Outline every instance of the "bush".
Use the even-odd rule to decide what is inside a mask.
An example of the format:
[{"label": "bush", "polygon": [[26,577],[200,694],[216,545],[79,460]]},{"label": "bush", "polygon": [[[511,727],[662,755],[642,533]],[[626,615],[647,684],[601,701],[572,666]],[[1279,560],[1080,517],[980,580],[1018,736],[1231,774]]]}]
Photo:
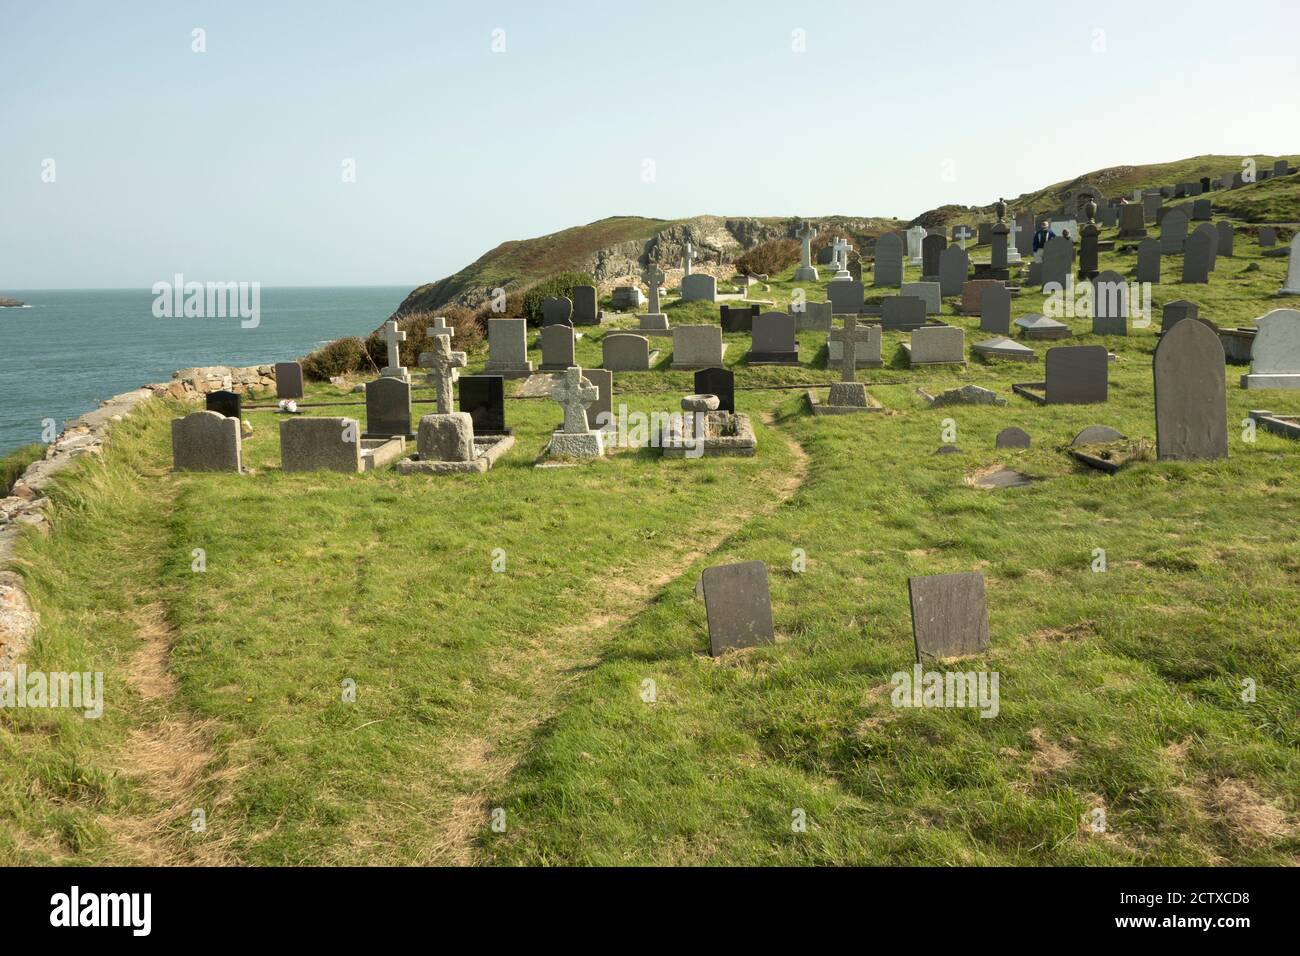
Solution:
[{"label": "bush", "polygon": [[563,296],[572,298],[572,291],[575,286],[595,284],[591,276],[581,272],[563,272],[552,276],[533,285],[523,295],[523,314],[531,325],[540,325],[542,320],[541,303],[544,298]]},{"label": "bush", "polygon": [[305,377],[310,380],[325,381],[334,376],[341,376],[360,372],[370,364],[366,356],[363,341],[358,337],[350,337],[333,341],[319,348],[303,359],[302,366]]},{"label": "bush", "polygon": [[[452,341],[453,349],[460,351],[472,351],[481,346],[484,338],[484,331],[477,315],[469,309],[458,306],[448,306],[433,310],[423,310],[394,316],[400,330],[406,333],[407,339],[398,346],[402,365],[408,368],[418,367],[419,353],[433,350],[430,339],[425,330],[434,324],[435,318],[441,315],[454,330]],[[365,340],[364,351],[376,370],[387,366],[387,346],[380,330],[376,330]]]},{"label": "bush", "polygon": [[777,239],[761,243],[736,258],[735,265],[737,272],[745,274],[774,276],[799,261],[801,247],[798,241],[791,239]]},{"label": "bush", "polygon": [[13,484],[31,464],[42,459],[45,453],[45,446],[40,444],[30,444],[14,450],[0,459],[0,489],[3,493],[0,497],[7,496],[12,489]]}]

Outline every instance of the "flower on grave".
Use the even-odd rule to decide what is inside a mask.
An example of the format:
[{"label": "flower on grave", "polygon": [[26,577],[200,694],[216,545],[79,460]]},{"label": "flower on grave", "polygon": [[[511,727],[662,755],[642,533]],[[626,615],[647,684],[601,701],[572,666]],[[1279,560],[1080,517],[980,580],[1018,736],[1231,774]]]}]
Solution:
[{"label": "flower on grave", "polygon": [[284,412],[293,413],[297,413],[297,405],[295,400],[289,399],[283,399],[279,401],[279,409]]}]

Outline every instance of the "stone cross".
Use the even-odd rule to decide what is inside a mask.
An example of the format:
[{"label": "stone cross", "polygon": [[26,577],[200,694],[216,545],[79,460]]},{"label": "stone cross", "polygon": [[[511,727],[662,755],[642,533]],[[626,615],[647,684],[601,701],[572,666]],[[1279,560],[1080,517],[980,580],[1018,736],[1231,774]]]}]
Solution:
[{"label": "stone cross", "polygon": [[974,235],[968,227],[962,224],[954,233],[955,238],[959,240],[961,248],[965,248],[966,241]]},{"label": "stone cross", "polygon": [[454,337],[455,332],[453,327],[447,324],[445,317],[439,316],[434,318],[434,325],[426,329],[426,335],[432,337],[440,335],[444,335],[449,337]]},{"label": "stone cross", "polygon": [[659,296],[660,285],[666,277],[663,271],[652,263],[642,274],[641,279],[647,284],[649,292],[649,313],[656,314],[660,313]]},{"label": "stone cross", "polygon": [[847,314],[844,318],[844,327],[840,329],[832,329],[827,337],[831,341],[837,341],[842,343],[841,361],[841,382],[855,382],[856,362],[856,344],[860,342],[867,343],[870,339],[870,329],[857,329],[857,316]]},{"label": "stone cross", "polygon": [[684,276],[690,276],[693,259],[693,247],[689,240],[685,243],[684,256]]},{"label": "stone cross", "polygon": [[451,351],[450,337],[446,335],[439,335],[432,338],[433,351],[421,354],[419,363],[421,368],[430,369],[429,384],[435,386],[438,414],[449,414],[454,411],[452,389],[456,369],[465,367],[467,363],[466,352]]},{"label": "stone cross", "polygon": [[833,256],[835,263],[839,269],[843,270],[847,268],[847,253],[853,247],[842,237],[837,236],[832,243]]},{"label": "stone cross", "polygon": [[1018,232],[1023,231],[1023,227],[1020,227],[1014,218],[1010,221],[1009,228],[1009,250],[1017,248],[1016,243],[1016,236]]},{"label": "stone cross", "polygon": [[582,375],[582,367],[569,367],[564,373],[562,381],[551,389],[551,397],[564,408],[564,423],[561,430],[565,433],[575,434],[589,431],[585,408],[599,399],[599,389],[588,382]]},{"label": "stone cross", "polygon": [[393,319],[385,323],[383,337],[387,345],[388,361],[388,367],[385,372],[398,370],[402,368],[400,361],[400,343],[406,341],[407,335],[404,331],[399,331],[397,322]]},{"label": "stone cross", "polygon": [[817,229],[808,223],[803,223],[795,235],[801,240],[802,246],[802,256],[801,265],[805,267],[811,266],[811,251],[810,247],[812,239],[817,235]]}]

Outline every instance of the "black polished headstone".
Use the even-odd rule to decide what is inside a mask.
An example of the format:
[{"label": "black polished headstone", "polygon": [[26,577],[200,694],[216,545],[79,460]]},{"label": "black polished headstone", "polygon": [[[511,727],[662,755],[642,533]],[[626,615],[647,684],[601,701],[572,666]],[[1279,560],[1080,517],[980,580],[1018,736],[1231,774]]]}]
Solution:
[{"label": "black polished headstone", "polygon": [[751,332],[753,319],[759,315],[760,306],[756,304],[751,306],[743,306],[733,307],[726,305],[720,305],[720,320],[723,333]]},{"label": "black polished headstone", "polygon": [[458,381],[460,411],[471,415],[475,435],[508,435],[513,434],[505,423],[504,380],[502,376],[483,375],[463,376]]},{"label": "black polished headstone", "polygon": [[734,387],[734,373],[726,369],[713,367],[697,371],[694,376],[694,390],[696,394],[711,394],[717,396],[719,400],[719,411],[735,412]]},{"label": "black polished headstone", "polygon": [[219,390],[207,394],[205,401],[206,410],[216,412],[225,416],[238,419],[242,419],[242,400],[241,396],[233,392],[225,390]]}]

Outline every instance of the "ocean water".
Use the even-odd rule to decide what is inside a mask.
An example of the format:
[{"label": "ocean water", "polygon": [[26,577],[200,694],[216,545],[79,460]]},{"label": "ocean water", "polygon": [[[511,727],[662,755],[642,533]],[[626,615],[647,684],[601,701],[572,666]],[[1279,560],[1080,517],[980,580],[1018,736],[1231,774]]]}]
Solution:
[{"label": "ocean water", "polygon": [[179,368],[212,365],[244,366],[294,360],[320,344],[345,335],[367,335],[394,312],[410,288],[404,287],[263,288],[260,294],[260,320],[256,328],[242,328],[240,318],[156,318],[153,313],[154,294],[149,290],[3,290],[4,295],[28,303],[26,308],[0,308],[0,454],[41,439],[43,419],[54,419],[60,432],[66,422],[94,408],[100,400],[145,384],[167,380]]}]

